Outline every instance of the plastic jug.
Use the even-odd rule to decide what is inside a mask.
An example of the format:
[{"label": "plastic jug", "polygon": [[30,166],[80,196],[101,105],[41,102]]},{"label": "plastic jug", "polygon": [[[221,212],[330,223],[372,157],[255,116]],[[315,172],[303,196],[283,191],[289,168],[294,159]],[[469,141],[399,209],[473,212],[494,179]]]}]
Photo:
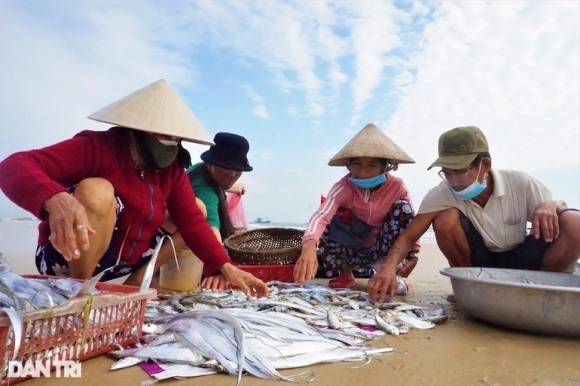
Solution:
[{"label": "plastic jug", "polygon": [[179,271],[174,257],[172,258],[161,266],[160,271],[159,285],[163,288],[176,291],[190,291],[195,289],[200,285],[203,268],[203,262],[196,257],[191,250],[187,248],[184,248],[177,251],[177,258],[179,267]]}]

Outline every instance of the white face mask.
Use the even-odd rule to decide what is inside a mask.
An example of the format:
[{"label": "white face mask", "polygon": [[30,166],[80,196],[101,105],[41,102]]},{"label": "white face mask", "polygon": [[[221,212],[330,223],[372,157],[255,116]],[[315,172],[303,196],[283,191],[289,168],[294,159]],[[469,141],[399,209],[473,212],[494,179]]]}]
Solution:
[{"label": "white face mask", "polygon": [[484,191],[487,186],[485,175],[484,178],[483,183],[479,183],[478,179],[481,168],[481,162],[480,164],[477,176],[474,182],[470,185],[464,189],[460,191],[456,191],[451,189],[453,194],[458,198],[464,200],[470,200],[476,197]]},{"label": "white face mask", "polygon": [[167,140],[157,140],[161,143],[166,146],[177,146],[178,144],[178,142],[177,141]]}]

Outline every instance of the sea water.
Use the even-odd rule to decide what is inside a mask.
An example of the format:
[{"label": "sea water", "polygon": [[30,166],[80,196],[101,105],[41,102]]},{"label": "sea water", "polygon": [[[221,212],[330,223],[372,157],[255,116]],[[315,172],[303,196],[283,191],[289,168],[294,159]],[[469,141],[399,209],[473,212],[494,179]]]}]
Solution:
[{"label": "sea water", "polygon": [[[14,272],[21,274],[36,274],[37,270],[34,262],[37,243],[39,220],[32,218],[22,218],[16,219],[0,218],[0,250],[7,258]],[[306,229],[307,223],[287,222],[272,222],[268,224],[249,223],[249,229],[275,227],[302,229]],[[436,242],[434,233],[431,226],[426,233],[421,237],[421,243],[434,243]],[[580,274],[580,259],[574,268],[574,274]]]},{"label": "sea water", "polygon": [[0,219],[0,250],[8,260],[11,266],[13,271],[19,274],[36,274],[37,270],[34,261],[38,235],[38,220],[26,218],[27,219]]},{"label": "sea water", "polygon": [[[274,227],[275,228],[292,228],[304,230],[308,224],[306,223],[282,222],[273,222],[266,224],[251,222],[253,223],[249,223],[249,229],[264,228]],[[435,235],[431,226],[426,233],[421,237],[421,242],[434,243],[435,241]]]},{"label": "sea water", "polygon": [[[39,220],[32,218],[22,218],[18,219],[4,218],[0,218],[0,251],[6,255],[9,253],[25,253],[25,251],[34,254],[37,243]],[[292,228],[304,230],[308,224],[304,222],[272,222],[267,224],[249,223],[249,229],[274,227],[275,228]],[[431,228],[421,238],[422,241],[436,240],[434,234]]]}]

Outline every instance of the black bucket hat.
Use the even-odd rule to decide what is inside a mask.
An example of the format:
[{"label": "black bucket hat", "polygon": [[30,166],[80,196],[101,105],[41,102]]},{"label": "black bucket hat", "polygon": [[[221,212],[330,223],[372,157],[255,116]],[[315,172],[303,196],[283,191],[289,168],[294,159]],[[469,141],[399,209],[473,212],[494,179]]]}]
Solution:
[{"label": "black bucket hat", "polygon": [[242,136],[230,133],[220,132],[215,135],[214,139],[215,145],[210,147],[210,149],[202,153],[200,157],[204,162],[228,169],[247,172],[254,169],[250,166],[247,158],[247,154],[249,150],[249,142]]}]

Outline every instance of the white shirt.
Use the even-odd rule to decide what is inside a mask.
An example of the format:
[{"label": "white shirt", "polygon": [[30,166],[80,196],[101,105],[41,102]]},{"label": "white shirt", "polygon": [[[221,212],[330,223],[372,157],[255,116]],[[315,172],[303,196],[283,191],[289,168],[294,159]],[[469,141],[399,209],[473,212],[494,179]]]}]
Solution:
[{"label": "white shirt", "polygon": [[494,190],[484,208],[471,200],[462,200],[455,197],[450,186],[444,181],[427,193],[420,206],[418,214],[445,210],[451,207],[456,208],[468,217],[482,237],[488,249],[495,252],[510,250],[523,242],[527,234],[527,222],[531,221],[532,215],[539,204],[543,202],[552,201],[551,192],[542,184],[531,176],[519,171],[491,169],[490,173],[494,183]]}]

